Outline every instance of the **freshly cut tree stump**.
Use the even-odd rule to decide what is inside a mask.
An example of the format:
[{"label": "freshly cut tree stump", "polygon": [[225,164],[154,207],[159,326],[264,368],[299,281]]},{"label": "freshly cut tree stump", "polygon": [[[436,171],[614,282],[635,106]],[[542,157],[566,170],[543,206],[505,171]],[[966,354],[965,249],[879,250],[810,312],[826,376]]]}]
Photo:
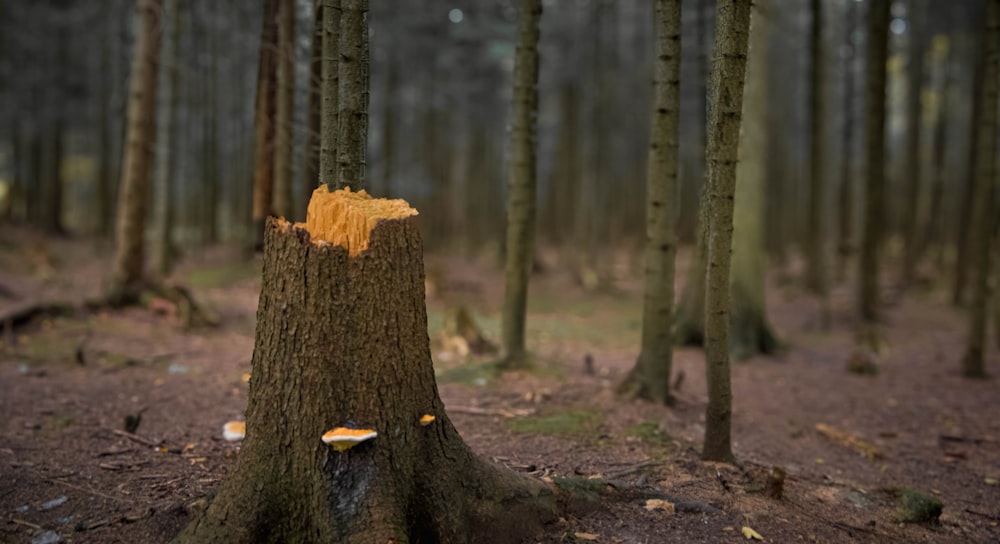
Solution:
[{"label": "freshly cut tree stump", "polygon": [[[323,185],[313,193],[305,225],[271,218],[266,223],[262,293],[260,297],[244,441],[235,465],[204,514],[181,533],[178,542],[518,542],[532,535],[556,516],[556,495],[545,484],[479,459],[466,446],[448,418],[436,387],[427,331],[421,239],[411,216],[418,213],[402,200],[373,199],[362,191],[353,194],[349,188],[331,192]],[[337,427],[374,431],[377,435],[341,451],[345,443],[324,444],[323,435]]]}]

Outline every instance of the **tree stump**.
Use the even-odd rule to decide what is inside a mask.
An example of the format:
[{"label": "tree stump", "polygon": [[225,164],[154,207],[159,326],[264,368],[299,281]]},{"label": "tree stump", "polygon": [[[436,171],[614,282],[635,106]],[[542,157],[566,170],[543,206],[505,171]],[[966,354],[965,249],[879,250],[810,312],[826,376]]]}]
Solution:
[{"label": "tree stump", "polygon": [[[310,200],[306,225],[270,218],[266,223],[262,290],[259,303],[244,443],[234,466],[207,509],[178,536],[178,542],[515,542],[531,536],[556,516],[556,496],[541,482],[478,459],[466,446],[448,418],[437,390],[428,341],[421,238],[411,216],[417,214],[405,201],[377,199],[347,189],[331,192],[321,185]],[[320,439],[335,427],[374,430],[378,435],[341,452]]]}]

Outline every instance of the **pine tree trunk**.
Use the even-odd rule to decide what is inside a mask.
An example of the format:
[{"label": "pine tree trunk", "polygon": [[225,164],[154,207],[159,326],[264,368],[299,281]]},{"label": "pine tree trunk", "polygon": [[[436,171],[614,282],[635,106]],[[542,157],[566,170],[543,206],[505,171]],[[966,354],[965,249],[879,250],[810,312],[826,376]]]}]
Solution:
[{"label": "pine tree trunk", "polygon": [[707,263],[705,313],[705,345],[709,401],[706,411],[706,426],[703,458],[707,460],[729,462],[733,459],[731,443],[732,397],[730,382],[729,347],[730,278],[736,169],[749,36],[751,0],[718,0],[717,5],[717,32],[712,74],[711,97],[707,158],[708,162],[710,226],[707,239]]},{"label": "pine tree trunk", "polygon": [[996,149],[998,134],[998,78],[1000,74],[1000,0],[986,0],[986,28],[983,45],[984,70],[981,90],[982,94],[982,111],[978,121],[980,131],[978,141],[979,145],[972,227],[975,242],[973,255],[975,256],[970,313],[968,342],[963,362],[963,372],[966,377],[981,378],[986,376],[984,357],[986,338],[986,320],[990,297],[990,287],[991,245],[995,223],[996,206],[994,202],[998,172]]},{"label": "pine tree trunk", "polygon": [[366,172],[368,72],[368,0],[342,0],[341,5],[338,66],[339,76],[337,148],[337,188],[350,187],[356,191],[366,188]]},{"label": "pine tree trunk", "polygon": [[312,193],[319,183],[319,153],[321,133],[322,109],[322,71],[323,15],[322,2],[316,1],[314,9],[314,21],[310,57],[310,63],[308,89],[307,121],[308,125],[304,148],[300,190],[304,197],[304,205],[296,211],[295,217],[305,218],[305,208]]},{"label": "pine tree trunk", "polygon": [[339,52],[341,5],[341,0],[323,0],[322,77],[321,124],[319,169],[320,177],[319,182],[326,184],[332,190],[336,188],[338,183],[337,168],[339,100]]},{"label": "pine tree trunk", "polygon": [[[221,542],[254,543],[516,542],[529,537],[555,514],[554,494],[541,483],[480,460],[466,446],[448,418],[436,387],[428,342],[421,241],[417,226],[406,211],[380,220],[347,204],[341,216],[326,214],[327,219],[349,234],[353,215],[364,227],[344,246],[323,241],[331,237],[272,217],[266,224],[264,266],[248,404],[246,437],[234,467],[203,517],[193,521],[177,539],[179,543]],[[375,430],[379,435],[346,451],[336,451],[319,440],[325,431],[342,425]],[[324,186],[315,191],[333,199],[344,191],[331,194]],[[436,417],[429,425],[420,424],[424,413]],[[325,214],[310,204],[310,218]],[[367,197],[347,192],[347,198],[364,201]]]},{"label": "pine tree trunk", "polygon": [[845,24],[845,48],[847,53],[844,62],[843,115],[845,119],[842,134],[842,155],[840,169],[840,184],[838,198],[838,212],[837,279],[842,282],[846,279],[849,262],[854,253],[854,191],[855,185],[853,168],[854,104],[855,85],[854,80],[854,68],[855,50],[853,39],[858,4],[852,1],[848,7],[847,20]]},{"label": "pine tree trunk", "polygon": [[276,20],[279,0],[264,0],[262,31],[256,94],[255,115],[254,180],[253,191],[253,218],[259,245],[261,239],[264,218],[274,213],[273,207],[274,161],[276,93],[276,61],[277,35]]},{"label": "pine tree trunk", "polygon": [[910,20],[907,31],[909,38],[909,79],[906,107],[906,128],[904,181],[906,188],[902,221],[902,236],[905,245],[901,283],[905,288],[913,281],[917,264],[918,244],[918,214],[921,190],[921,134],[923,129],[921,99],[924,75],[925,39],[923,35],[923,13],[926,8],[923,0],[910,0],[909,10]]},{"label": "pine tree trunk", "polygon": [[879,273],[879,253],[884,232],[885,151],[886,85],[886,68],[890,0],[870,0],[868,20],[868,47],[866,63],[866,176],[865,219],[859,267],[859,295],[858,306],[861,320],[869,324],[877,321],[880,308]]},{"label": "pine tree trunk", "polygon": [[294,0],[278,0],[277,92],[276,96],[273,207],[274,214],[282,217],[291,218],[294,211],[292,190],[293,180],[293,137],[295,78],[295,36],[294,25],[295,19]]},{"label": "pine tree trunk", "polygon": [[525,325],[528,283],[533,257],[533,251],[536,205],[536,120],[538,105],[538,59],[539,21],[542,11],[541,0],[521,0],[520,5],[520,17],[519,41],[516,49],[511,130],[511,152],[508,170],[507,227],[506,240],[505,291],[502,322],[502,334],[505,357],[504,366],[508,368],[523,366],[526,362]]},{"label": "pine tree trunk", "polygon": [[109,300],[118,303],[130,302],[137,296],[143,280],[144,241],[151,166],[155,144],[156,98],[160,43],[159,17],[162,12],[162,0],[137,0],[137,10],[141,19],[141,27],[135,43],[130,84],[125,147],[117,212],[116,245],[113,263]]},{"label": "pine tree trunk", "polygon": [[[827,112],[826,107],[825,49],[823,38],[823,7],[820,0],[811,0],[811,8],[813,16],[811,41],[810,92],[810,185],[807,252],[808,256],[807,287],[821,299],[823,327],[829,326],[829,311],[826,248],[826,176],[827,172],[826,155]],[[761,133],[761,138],[767,137]]]},{"label": "pine tree trunk", "polygon": [[670,384],[673,349],[673,321],[675,261],[677,241],[676,230],[679,190],[677,177],[680,92],[679,87],[681,52],[681,0],[655,0],[654,5],[654,19],[656,42],[653,82],[653,105],[650,117],[650,141],[647,159],[646,186],[646,236],[644,253],[645,265],[644,273],[645,293],[643,304],[641,351],[635,366],[623,386],[634,391],[634,396],[661,403],[671,403]]},{"label": "pine tree trunk", "polygon": [[[778,350],[779,344],[769,323],[765,301],[765,251],[763,239],[764,229],[764,180],[766,175],[768,99],[768,47],[770,40],[770,23],[765,17],[756,16],[752,19],[744,92],[736,178],[731,284],[730,332],[729,349],[737,359],[745,359],[758,354],[771,354]],[[754,8],[758,14],[767,12],[771,2],[767,0],[755,0]]]},{"label": "pine tree trunk", "polygon": [[161,67],[165,77],[163,92],[160,97],[161,105],[160,121],[157,126],[157,144],[159,148],[156,157],[154,176],[154,229],[156,242],[153,246],[154,251],[152,267],[156,275],[162,278],[168,276],[172,268],[174,201],[173,194],[176,160],[174,153],[179,106],[179,74],[178,57],[182,0],[167,0],[165,6],[166,20],[165,41]]}]

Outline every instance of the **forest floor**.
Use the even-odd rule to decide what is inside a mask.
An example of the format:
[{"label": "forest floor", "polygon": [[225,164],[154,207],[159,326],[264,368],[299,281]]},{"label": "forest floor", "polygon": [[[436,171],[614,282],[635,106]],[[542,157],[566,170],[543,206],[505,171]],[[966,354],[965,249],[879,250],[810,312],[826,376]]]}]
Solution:
[{"label": "forest floor", "polygon": [[[634,257],[615,268],[615,286],[588,292],[556,265],[533,277],[529,308],[529,346],[538,360],[538,371],[494,376],[488,369],[489,356],[464,356],[462,344],[443,332],[455,307],[466,305],[489,338],[498,338],[503,279],[496,266],[431,253],[427,258],[429,329],[441,395],[458,430],[476,453],[535,477],[598,477],[667,494],[675,505],[607,497],[560,519],[537,541],[631,543],[742,541],[747,526],[768,542],[1000,542],[1000,384],[996,379],[966,380],[958,372],[964,347],[964,319],[929,282],[888,308],[877,375],[859,375],[846,370],[855,345],[849,289],[837,286],[832,295],[832,327],[820,328],[819,304],[793,281],[773,273],[768,296],[770,319],[787,349],[780,355],[740,361],[733,366],[735,466],[700,461],[706,399],[702,352],[693,348],[677,349],[674,372],[684,373],[674,408],[617,399],[613,390],[636,359],[640,328],[641,288]],[[175,274],[220,315],[219,328],[184,331],[172,306],[154,301],[152,308],[40,317],[3,333],[0,351],[0,542],[156,543],[169,541],[203,505],[240,450],[220,437],[223,422],[241,418],[246,404],[261,261],[241,262],[222,249],[195,256]],[[77,302],[98,294],[107,262],[105,249],[83,240],[49,240],[6,225],[0,232],[0,314],[40,300]],[[944,507],[938,522],[901,523],[897,497],[911,487],[942,500]],[[787,473],[780,501],[763,494],[768,474],[776,467]],[[987,368],[996,375],[1000,364],[995,344],[991,343]],[[126,417],[142,417],[133,433],[123,432]]]}]

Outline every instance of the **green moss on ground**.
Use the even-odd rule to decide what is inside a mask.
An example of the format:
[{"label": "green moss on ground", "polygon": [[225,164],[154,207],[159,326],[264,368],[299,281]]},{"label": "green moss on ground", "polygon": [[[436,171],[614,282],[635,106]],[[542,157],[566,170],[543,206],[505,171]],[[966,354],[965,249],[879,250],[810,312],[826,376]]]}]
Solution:
[{"label": "green moss on ground", "polygon": [[605,419],[603,414],[591,409],[581,408],[575,408],[547,415],[540,415],[511,419],[508,423],[508,427],[515,432],[551,435],[576,435],[595,434],[598,425]]}]

